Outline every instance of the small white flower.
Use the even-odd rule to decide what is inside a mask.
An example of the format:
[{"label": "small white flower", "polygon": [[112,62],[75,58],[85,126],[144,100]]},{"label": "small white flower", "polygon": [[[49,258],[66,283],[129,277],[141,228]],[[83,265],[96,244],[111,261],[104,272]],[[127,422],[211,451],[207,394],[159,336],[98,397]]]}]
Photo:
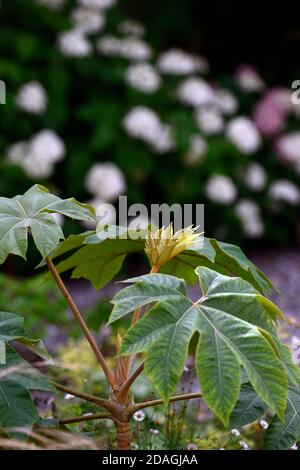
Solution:
[{"label": "small white flower", "polygon": [[47,96],[46,92],[44,88],[38,81],[33,81],[23,85],[18,91],[16,98],[16,103],[19,108],[29,113],[36,114],[42,114],[45,112],[47,105]]},{"label": "small white flower", "polygon": [[264,233],[264,227],[263,223],[261,219],[261,214],[260,209],[258,205],[252,201],[244,199],[245,200],[240,200],[237,204],[235,208],[235,212],[241,223],[244,231],[246,235],[250,238],[257,238],[261,237]]},{"label": "small white flower", "polygon": [[57,134],[53,131],[49,129],[46,129],[39,132],[33,136],[29,143],[30,147],[29,153],[35,154],[44,161],[55,163],[62,160],[65,154],[65,144]]},{"label": "small white flower", "polygon": [[160,77],[153,66],[147,63],[140,63],[129,66],[126,71],[125,78],[126,83],[132,87],[142,92],[147,93],[152,93],[156,91],[160,86],[161,81]]},{"label": "small white flower", "polygon": [[225,448],[221,447],[223,448],[219,448],[219,450],[225,450]]},{"label": "small white flower", "polygon": [[240,436],[240,431],[238,429],[234,428],[230,430],[230,432],[233,436],[238,437]]},{"label": "small white flower", "polygon": [[125,35],[139,36],[143,36],[145,32],[145,29],[143,25],[135,20],[131,19],[130,19],[123,21],[119,24],[118,28],[119,32]]},{"label": "small white flower", "polygon": [[262,166],[260,164],[256,163],[251,163],[246,170],[244,174],[244,179],[245,183],[248,187],[254,191],[258,191],[263,190],[265,186],[267,181],[267,176],[266,172]]},{"label": "small white flower", "polygon": [[110,8],[115,5],[116,1],[117,0],[79,0],[79,2],[82,6],[93,9],[102,9],[104,10]]},{"label": "small white flower", "polygon": [[213,201],[223,205],[227,205],[232,203],[235,199],[237,195],[237,191],[235,186],[230,178],[226,176],[222,175],[215,175],[210,178],[206,185],[205,190],[207,197]]},{"label": "small white flower", "polygon": [[297,443],[295,443],[288,449],[293,450],[298,450],[298,446]]},{"label": "small white flower", "polygon": [[219,134],[224,128],[224,121],[222,116],[216,108],[211,107],[209,108],[201,108],[196,111],[195,115],[196,121],[200,129],[204,133],[208,135]]},{"label": "small white flower", "polygon": [[264,430],[268,429],[269,425],[267,421],[263,419],[259,421],[259,423],[263,430],[264,428]]},{"label": "small white flower", "polygon": [[241,440],[240,439],[239,444],[244,450],[249,450],[250,448],[246,442]]},{"label": "small white flower", "polygon": [[177,91],[177,95],[180,101],[185,104],[196,107],[213,104],[215,97],[214,92],[212,88],[208,83],[203,80],[199,78],[190,77],[184,80],[180,85]]},{"label": "small white flower", "polygon": [[269,191],[269,196],[273,201],[278,202],[282,202],[294,206],[300,204],[300,192],[295,184],[287,180],[282,179],[275,182],[270,186]]},{"label": "small white flower", "polygon": [[159,434],[159,430],[154,428],[150,428],[149,432],[153,434],[157,434],[155,435]]},{"label": "small white flower", "polygon": [[145,418],[145,413],[141,410],[136,412],[133,415],[134,420],[138,422],[142,422]]},{"label": "small white flower", "polygon": [[208,147],[206,142],[200,135],[196,134],[195,134],[190,137],[190,145],[189,149],[185,155],[184,156],[184,162],[186,166],[193,166],[198,164],[202,161],[205,156]]},{"label": "small white flower", "polygon": [[114,200],[125,191],[126,187],[125,179],[123,174],[119,167],[113,163],[97,163],[91,167],[86,176],[85,184],[88,191],[93,194],[106,201]]},{"label": "small white flower", "polygon": [[206,72],[209,68],[206,60],[199,56],[193,55],[187,52],[183,51],[179,49],[172,49],[162,53],[158,59],[158,67],[161,72],[165,74],[176,75],[186,75],[191,74],[197,72]]},{"label": "small white flower", "polygon": [[227,128],[227,137],[242,153],[247,154],[251,154],[257,151],[261,144],[261,138],[259,133],[257,129],[252,121],[246,117],[241,116],[231,120]]},{"label": "small white flower", "polygon": [[66,394],[64,398],[66,399],[64,400],[70,400],[74,399],[74,396],[70,394]]},{"label": "small white flower", "polygon": [[92,46],[91,44],[81,31],[77,30],[72,30],[61,33],[58,38],[58,45],[60,50],[65,56],[72,57],[84,57],[89,56],[92,52]]},{"label": "small white flower", "polygon": [[146,61],[150,59],[152,54],[151,48],[146,42],[141,39],[137,37],[127,37],[120,39],[113,36],[104,36],[98,41],[97,46],[98,50],[103,54],[108,56],[117,57],[121,57],[133,61]]},{"label": "small white flower", "polygon": [[264,89],[265,85],[262,79],[254,67],[245,65],[239,67],[235,75],[236,81],[239,86],[243,91],[248,92],[256,92],[260,91]]},{"label": "small white flower", "polygon": [[218,109],[224,114],[226,115],[230,115],[236,113],[238,109],[238,102],[234,95],[229,91],[225,89],[221,89],[216,91],[215,98],[215,104]]},{"label": "small white flower", "polygon": [[93,33],[98,32],[102,30],[105,24],[105,18],[100,12],[96,12],[90,9],[82,7],[77,7],[71,13],[74,26],[76,30],[85,33]]},{"label": "small white flower", "polygon": [[88,413],[84,413],[83,416],[90,416],[94,413],[89,412]]}]

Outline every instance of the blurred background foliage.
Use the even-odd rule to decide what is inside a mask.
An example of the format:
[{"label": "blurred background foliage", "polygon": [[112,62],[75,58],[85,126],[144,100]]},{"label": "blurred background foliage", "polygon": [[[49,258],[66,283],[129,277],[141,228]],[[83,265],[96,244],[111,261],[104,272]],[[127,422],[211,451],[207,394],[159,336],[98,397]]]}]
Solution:
[{"label": "blurred background foliage", "polygon": [[[283,8],[272,4],[272,21],[267,3],[256,2],[246,5],[236,2],[172,2],[172,7],[167,1],[63,0],[16,0],[1,4],[0,77],[7,84],[7,104],[0,107],[0,194],[8,197],[24,191],[35,182],[42,182],[59,194],[93,202],[115,202],[119,194],[128,194],[129,202],[206,203],[205,229],[208,235],[241,243],[251,240],[276,243],[289,243],[299,240],[299,186],[300,160],[299,105],[292,105],[290,84],[299,77],[299,68],[294,56],[300,44],[296,15],[291,15],[288,4]],[[66,225],[66,233],[74,230],[74,225]]]}]

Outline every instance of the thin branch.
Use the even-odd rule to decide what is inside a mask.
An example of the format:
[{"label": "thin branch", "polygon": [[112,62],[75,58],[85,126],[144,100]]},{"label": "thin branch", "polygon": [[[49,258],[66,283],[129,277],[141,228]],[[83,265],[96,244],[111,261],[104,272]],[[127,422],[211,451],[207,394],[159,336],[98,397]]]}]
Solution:
[{"label": "thin branch", "polygon": [[102,419],[113,419],[113,418],[110,414],[96,413],[95,414],[79,416],[66,419],[60,420],[60,424],[69,424],[76,423],[93,420]]},{"label": "thin branch", "polygon": [[144,369],[144,363],[141,363],[136,369],[127,379],[123,384],[120,389],[118,393],[118,398],[121,400],[126,397],[129,391],[131,386],[136,379],[142,372]]},{"label": "thin branch", "polygon": [[[132,413],[138,411],[147,407],[158,406],[156,405],[164,404],[164,400],[162,399],[158,399],[156,400],[155,400],[143,402],[139,404],[133,405],[132,410],[131,408]],[[186,394],[182,395],[174,396],[169,399],[169,402],[173,402],[192,399],[198,398],[202,397],[201,393],[192,393],[190,394]]]},{"label": "thin branch", "polygon": [[51,382],[55,387],[56,388],[61,391],[68,394],[82,399],[91,402],[108,410],[109,411],[114,411],[115,409],[111,402],[105,399],[103,399],[84,393],[77,391],[65,386],[55,382]]},{"label": "thin branch", "polygon": [[90,331],[87,326],[80,313],[80,312],[70,294],[64,284],[51,258],[47,255],[46,261],[48,268],[52,275],[57,285],[61,291],[67,302],[75,318],[79,324],[88,341],[94,352],[101,366],[110,385],[114,390],[115,384],[116,386],[114,377],[107,364],[98,346],[95,339]]}]

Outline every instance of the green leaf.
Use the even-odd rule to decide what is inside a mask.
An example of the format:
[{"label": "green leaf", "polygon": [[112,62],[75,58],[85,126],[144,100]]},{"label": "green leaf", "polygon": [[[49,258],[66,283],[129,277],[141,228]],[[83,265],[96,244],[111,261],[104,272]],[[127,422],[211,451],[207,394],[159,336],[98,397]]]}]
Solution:
[{"label": "green leaf", "polygon": [[154,302],[176,298],[179,300],[182,295],[186,294],[186,285],[184,281],[172,276],[157,274],[150,274],[123,281],[124,282],[131,282],[136,284],[122,290],[116,294],[112,301],[114,305],[109,321],[111,323],[121,318],[127,314],[134,311],[136,308],[144,306]]},{"label": "green leaf", "polygon": [[241,390],[238,401],[230,417],[230,427],[240,427],[253,422],[259,419],[267,411],[267,407],[258,395],[251,385],[246,383],[242,385]]},{"label": "green leaf", "polygon": [[264,443],[266,449],[278,450],[287,449],[300,439],[300,393],[299,389],[290,386],[288,394],[288,398],[284,421],[283,422],[275,416],[266,432]]},{"label": "green leaf", "polygon": [[20,342],[39,353],[44,352],[41,348],[41,342],[29,339],[23,327],[23,318],[15,314],[6,312],[0,312],[0,340],[6,342],[5,360],[5,364],[0,365],[0,424],[11,436],[16,434],[10,428],[21,426],[26,427],[30,426],[37,420],[38,416],[35,408],[32,402],[29,390],[40,390],[53,391],[53,388],[46,377],[24,360],[14,348],[8,343],[13,340]]},{"label": "green leaf", "polygon": [[120,270],[126,255],[130,252],[140,251],[140,242],[135,242],[128,240],[114,240],[108,239],[97,245],[92,244],[86,245],[82,247],[67,259],[59,263],[56,267],[60,273],[72,269],[72,278],[85,278],[91,281],[93,285],[96,289],[99,289],[108,283]]},{"label": "green leaf", "polygon": [[[205,295],[195,304],[174,288],[166,301],[167,294],[164,287],[158,285],[154,296],[151,297],[151,303],[155,297],[156,306],[136,324],[130,328],[122,343],[121,354],[129,354],[137,352],[146,352],[145,371],[163,397],[167,402],[181,376],[191,337],[196,332],[201,333],[197,349],[197,370],[204,399],[224,424],[228,424],[230,415],[237,401],[240,390],[240,370],[242,365],[253,387],[266,404],[283,418],[286,404],[287,392],[287,375],[273,347],[263,330],[247,321],[247,312],[257,310],[266,314],[257,296],[257,291],[246,281],[221,275],[203,267],[198,267],[197,272],[200,276]],[[149,294],[149,287],[146,283],[138,282],[134,287],[139,287],[138,296]],[[162,294],[164,300],[159,300],[159,289]],[[125,306],[126,293],[121,299]]]},{"label": "green leaf", "polygon": [[9,254],[12,254],[26,258],[28,243],[28,236],[29,230],[32,235],[37,248],[43,258],[53,253],[56,249],[61,239],[63,239],[63,233],[59,225],[55,220],[52,213],[59,213],[72,218],[80,220],[94,220],[94,216],[91,208],[87,205],[78,203],[74,198],[63,200],[56,196],[49,193],[45,187],[36,185],[31,188],[23,195],[18,195],[11,199],[3,197],[0,198],[0,265],[4,262]]},{"label": "green leaf", "polygon": [[[162,267],[162,273],[168,274],[185,279],[187,283],[192,284],[198,281],[194,269],[199,266],[205,266],[225,275],[236,275],[247,281],[260,292],[268,291],[272,288],[272,284],[264,274],[251,262],[239,248],[232,245],[219,242],[217,240],[205,238],[204,243],[202,248],[183,252]],[[144,241],[141,237],[143,231],[127,230],[125,227],[107,226],[105,230],[101,230],[87,235],[85,240],[73,238],[63,243],[63,249],[56,255],[65,253],[70,250],[78,248],[79,255],[75,262],[72,254],[70,263],[66,259],[66,264],[61,264],[59,269],[63,270],[75,268],[74,277],[84,277],[92,282],[96,286],[101,286],[105,285],[105,279],[101,269],[94,271],[90,274],[90,265],[87,266],[84,259],[85,255],[101,260],[102,255],[106,257],[109,250],[111,258],[113,251],[120,253],[124,256],[123,260],[127,254],[134,252],[144,252]],[[113,276],[118,272],[121,267],[122,263],[118,263],[115,267]],[[111,278],[111,273],[106,282],[110,282]],[[85,248],[82,244],[88,245]],[[107,259],[108,263],[111,259]]]},{"label": "green leaf", "polygon": [[11,346],[6,346],[6,365],[0,365],[0,424],[11,437],[17,434],[9,428],[20,427],[30,427],[38,420],[38,415],[32,401],[29,390],[38,390],[53,391],[53,388],[45,376],[28,364]]}]

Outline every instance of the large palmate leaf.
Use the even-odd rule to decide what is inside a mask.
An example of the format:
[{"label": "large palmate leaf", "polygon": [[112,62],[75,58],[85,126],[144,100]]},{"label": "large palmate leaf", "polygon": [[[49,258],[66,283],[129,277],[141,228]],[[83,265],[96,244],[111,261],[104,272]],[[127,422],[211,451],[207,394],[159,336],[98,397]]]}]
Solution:
[{"label": "large palmate leaf", "polygon": [[[287,376],[271,334],[248,321],[247,312],[262,311],[270,320],[281,314],[271,302],[262,301],[262,296],[247,281],[222,275],[204,267],[200,267],[196,270],[204,295],[195,303],[185,297],[184,292],[174,287],[172,293],[168,295],[162,281],[154,288],[154,284],[148,283],[143,280],[130,288],[126,288],[130,298],[130,310],[137,307],[143,293],[149,296],[149,302],[156,302],[156,306],[143,318],[129,330],[122,343],[121,354],[129,354],[139,352],[146,352],[145,371],[166,401],[175,388],[182,373],[191,338],[195,332],[200,332],[200,337],[197,349],[197,370],[203,396],[210,407],[224,423],[228,424],[230,415],[237,401],[240,390],[240,370],[242,365],[253,387],[264,402],[283,419],[287,395]],[[121,316],[129,311],[124,298],[120,293],[114,299],[115,308],[111,316]],[[168,290],[172,289],[168,276]]]},{"label": "large palmate leaf", "polygon": [[0,340],[5,343],[5,364],[0,365],[0,426],[4,428],[8,433],[15,433],[9,429],[20,426],[25,427],[30,426],[36,421],[38,417],[29,392],[31,390],[54,390],[47,378],[25,361],[19,354],[10,344],[11,341],[15,341],[20,342],[38,353],[44,353],[38,340],[32,340],[27,337],[23,325],[23,318],[16,314],[5,312],[0,312]]},{"label": "large palmate leaf", "polygon": [[46,378],[22,359],[15,349],[8,345],[6,348],[6,365],[0,365],[0,425],[9,435],[15,435],[13,428],[18,427],[31,427],[38,419],[38,415],[29,392],[31,390],[41,390],[52,391],[53,389],[51,385]]},{"label": "large palmate leaf", "polygon": [[[75,250],[69,259],[58,264],[59,271],[63,272],[69,269],[73,269],[73,277],[84,277],[90,280],[96,288],[101,287],[111,280],[114,275],[120,270],[123,261],[127,254],[135,252],[144,252],[144,239],[140,237],[141,231],[127,230],[123,227],[108,226],[106,230],[100,230],[96,233],[90,233],[85,236],[71,236],[61,244],[55,256],[59,256]],[[245,255],[238,247],[212,239],[205,238],[202,248],[191,249],[180,254],[161,268],[163,273],[173,275],[184,279],[189,283],[195,283],[197,279],[194,269],[201,265],[227,275],[236,275],[251,283],[260,292],[270,290],[273,286],[268,279]],[[106,278],[103,272],[105,266],[109,267]],[[92,266],[91,259],[96,260],[94,264],[98,266]]]},{"label": "large palmate leaf", "polygon": [[267,406],[261,399],[249,383],[246,383],[242,385],[238,401],[230,417],[230,427],[234,428],[243,426],[253,422],[257,420],[263,416],[267,409]]},{"label": "large palmate leaf", "polygon": [[11,199],[3,197],[0,198],[0,265],[4,262],[9,254],[19,255],[25,259],[28,245],[28,233],[31,233],[37,248],[43,258],[53,253],[56,249],[60,240],[64,238],[62,230],[51,213],[58,213],[79,220],[94,220],[93,212],[90,206],[78,203],[74,198],[63,200],[56,196],[49,193],[47,189],[40,185],[36,185],[31,188],[23,195],[18,195]]},{"label": "large palmate leaf", "polygon": [[265,435],[264,445],[266,449],[272,449],[276,450],[287,449],[300,439],[300,392],[299,388],[289,387],[288,398],[284,422],[280,421],[277,416],[274,417]]}]

